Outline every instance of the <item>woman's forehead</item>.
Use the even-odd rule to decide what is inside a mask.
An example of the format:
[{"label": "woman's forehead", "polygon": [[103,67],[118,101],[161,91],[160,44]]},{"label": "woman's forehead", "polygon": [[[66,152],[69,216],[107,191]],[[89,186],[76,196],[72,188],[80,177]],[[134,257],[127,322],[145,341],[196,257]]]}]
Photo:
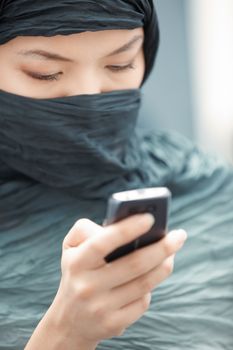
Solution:
[{"label": "woman's forehead", "polygon": [[136,51],[142,44],[144,40],[144,33],[143,28],[138,28],[133,30],[117,30],[93,32],[87,32],[63,36],[46,37],[38,36],[22,36],[14,39],[5,44],[12,52],[22,57],[27,58],[42,59],[49,58],[45,51],[59,53],[64,53],[63,57],[67,56],[67,61],[72,59],[76,60],[77,56],[80,60],[82,56],[85,58],[89,55],[93,56],[93,58],[110,57],[116,55],[124,54],[128,52]]}]

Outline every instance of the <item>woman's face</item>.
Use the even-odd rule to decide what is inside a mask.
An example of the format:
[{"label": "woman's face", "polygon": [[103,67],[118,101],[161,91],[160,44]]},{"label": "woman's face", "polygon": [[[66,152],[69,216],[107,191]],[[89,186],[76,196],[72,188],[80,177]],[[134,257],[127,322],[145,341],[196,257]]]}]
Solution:
[{"label": "woman's face", "polygon": [[43,37],[18,37],[1,46],[0,44],[0,89],[12,93],[29,97],[38,98],[49,98],[60,97],[84,94],[93,94],[117,90],[132,89],[140,87],[144,76],[145,66],[143,46],[144,38],[144,32],[142,28],[138,28],[133,30],[114,30],[94,32],[87,32],[65,36]]}]

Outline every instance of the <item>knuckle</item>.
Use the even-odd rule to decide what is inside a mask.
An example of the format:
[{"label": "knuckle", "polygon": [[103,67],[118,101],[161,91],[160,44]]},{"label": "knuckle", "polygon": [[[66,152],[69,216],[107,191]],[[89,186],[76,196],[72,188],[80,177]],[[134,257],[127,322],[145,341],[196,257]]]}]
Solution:
[{"label": "knuckle", "polygon": [[126,327],[123,328],[122,326],[118,331],[119,332],[115,335],[117,336],[121,336],[125,333],[126,329]]},{"label": "knuckle", "polygon": [[137,252],[135,252],[135,254],[130,258],[129,263],[129,267],[133,274],[138,275],[138,274],[140,275],[144,273],[144,266],[143,262],[138,256]]},{"label": "knuckle", "polygon": [[79,231],[80,230],[84,229],[90,222],[88,219],[84,218],[77,220],[74,225],[74,229]]},{"label": "knuckle", "polygon": [[125,329],[120,325],[118,325],[110,319],[111,320],[108,320],[105,324],[105,328],[106,332],[109,337],[120,336],[124,333]]},{"label": "knuckle", "polygon": [[106,309],[105,305],[101,303],[96,303],[98,304],[95,304],[92,308],[91,312],[92,316],[100,322],[102,322],[106,317],[107,310]]},{"label": "knuckle", "polygon": [[118,223],[120,224],[116,224],[115,229],[117,230],[117,234],[120,241],[124,242],[129,239],[130,239],[130,231],[128,226],[124,223]]},{"label": "knuckle", "polygon": [[164,254],[165,256],[169,256],[173,254],[174,252],[174,250],[172,246],[169,241],[165,240],[163,246]]},{"label": "knuckle", "polygon": [[104,256],[105,252],[104,248],[99,242],[91,241],[90,240],[89,247],[91,251],[92,252],[97,255],[100,256]]},{"label": "knuckle", "polygon": [[173,272],[174,268],[174,264],[173,260],[169,259],[165,261],[162,266],[163,271],[165,276],[170,276]]},{"label": "knuckle", "polygon": [[112,322],[110,321],[112,320],[108,320],[107,323],[106,321],[104,327],[106,332],[109,336],[113,336],[116,330],[116,327],[114,323]]},{"label": "knuckle", "polygon": [[122,336],[125,332],[125,329],[120,328],[116,330],[114,336],[118,337]]},{"label": "knuckle", "polygon": [[77,262],[70,253],[70,251],[68,252],[62,256],[62,264],[64,268],[70,275],[74,275],[77,271]]},{"label": "knuckle", "polygon": [[152,278],[147,278],[149,277],[145,278],[144,278],[139,285],[139,288],[144,292],[148,292],[152,290],[154,286],[154,284],[152,280],[150,279]]},{"label": "knuckle", "polygon": [[144,297],[141,301],[141,307],[143,312],[147,311],[149,309],[150,303],[150,298],[146,297]]},{"label": "knuckle", "polygon": [[82,300],[84,301],[88,300],[93,296],[95,292],[95,288],[93,284],[89,283],[84,283],[80,284],[80,282],[76,288],[76,296],[78,300]]},{"label": "knuckle", "polygon": [[143,233],[147,230],[145,229],[148,228],[142,220],[136,220],[133,218],[129,218],[121,222],[119,222],[116,227],[118,229],[118,233],[122,241],[126,241],[132,240],[132,236],[135,236],[135,232],[138,232],[138,234]]}]

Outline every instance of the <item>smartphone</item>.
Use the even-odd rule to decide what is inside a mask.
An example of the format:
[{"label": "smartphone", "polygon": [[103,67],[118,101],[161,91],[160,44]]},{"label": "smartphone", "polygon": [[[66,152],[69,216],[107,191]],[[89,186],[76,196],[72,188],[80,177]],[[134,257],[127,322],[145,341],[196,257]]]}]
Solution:
[{"label": "smartphone", "polygon": [[153,188],[145,188],[115,193],[109,198],[106,217],[104,224],[106,226],[122,220],[132,215],[143,213],[151,213],[155,218],[155,223],[148,233],[146,233],[137,239],[123,246],[118,248],[107,256],[105,258],[105,262],[111,262],[136,250],[156,242],[165,236],[167,232],[169,209],[172,195],[168,188],[164,187],[157,187]]}]

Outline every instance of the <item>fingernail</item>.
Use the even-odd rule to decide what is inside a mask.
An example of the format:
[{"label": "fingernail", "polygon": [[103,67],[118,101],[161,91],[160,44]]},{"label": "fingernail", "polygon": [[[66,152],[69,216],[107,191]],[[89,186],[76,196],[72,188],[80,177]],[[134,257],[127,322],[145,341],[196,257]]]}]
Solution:
[{"label": "fingernail", "polygon": [[172,241],[176,241],[178,240],[182,243],[184,243],[187,239],[188,237],[186,231],[182,229],[177,230],[173,231],[172,231],[169,236],[171,237],[169,237]]},{"label": "fingernail", "polygon": [[178,231],[180,238],[181,241],[185,242],[187,240],[188,236],[186,231],[182,229],[179,229]]}]

